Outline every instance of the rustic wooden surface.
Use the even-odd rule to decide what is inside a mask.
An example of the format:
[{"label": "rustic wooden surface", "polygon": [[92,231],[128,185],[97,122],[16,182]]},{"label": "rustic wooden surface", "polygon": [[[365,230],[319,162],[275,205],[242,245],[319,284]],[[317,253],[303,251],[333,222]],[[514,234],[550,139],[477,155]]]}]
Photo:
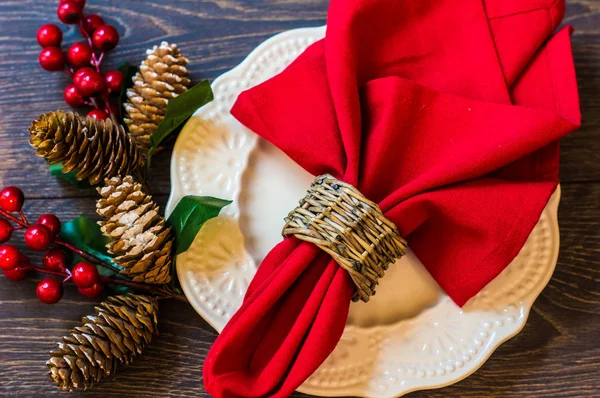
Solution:
[{"label": "rustic wooden surface", "polygon": [[[412,393],[411,397],[583,397],[600,396],[600,250],[600,96],[600,0],[568,0],[567,22],[575,26],[573,45],[578,75],[584,123],[582,129],[564,140],[562,163],[563,198],[560,206],[561,252],[555,275],[535,304],[524,331],[500,347],[479,371],[462,382],[444,389]],[[125,60],[139,64],[147,47],[166,39],[179,44],[191,61],[191,71],[195,79],[214,78],[237,64],[257,45],[268,37],[290,28],[321,25],[325,22],[327,0],[89,0],[88,12],[98,12],[110,23],[116,25],[122,36],[120,46],[109,57],[109,66]],[[12,184],[22,186],[28,198],[26,210],[32,214],[54,212],[65,220],[81,214],[93,215],[94,192],[78,190],[49,176],[45,162],[35,157],[27,142],[27,127],[40,113],[67,107],[62,101],[62,91],[67,81],[65,75],[44,73],[37,64],[38,48],[35,39],[36,28],[43,23],[56,22],[55,10],[56,0],[1,0],[0,8],[0,186]],[[58,393],[46,377],[44,364],[53,343],[91,310],[93,303],[80,297],[70,288],[59,305],[44,306],[35,299],[35,282],[11,282],[0,276],[0,396],[43,396]],[[143,356],[109,382],[81,395],[100,397],[127,397],[206,396],[202,384],[202,364],[216,334],[190,307],[176,302],[166,302],[161,305],[160,335]],[[165,203],[169,190],[169,152],[157,156],[151,186],[159,201]],[[80,39],[72,27],[64,36],[67,44]]]}]

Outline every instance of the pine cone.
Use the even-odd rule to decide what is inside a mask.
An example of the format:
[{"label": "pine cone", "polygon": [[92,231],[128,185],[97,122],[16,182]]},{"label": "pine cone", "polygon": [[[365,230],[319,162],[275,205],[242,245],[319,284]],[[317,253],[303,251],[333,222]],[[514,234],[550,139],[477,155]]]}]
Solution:
[{"label": "pine cone", "polygon": [[134,86],[127,90],[128,100],[124,106],[127,114],[124,121],[137,144],[146,152],[150,147],[150,137],[164,118],[169,100],[186,91],[191,84],[186,67],[189,61],[181,54],[176,44],[170,44],[163,41],[160,46],[156,46],[152,49],[147,50],[147,59],[141,63],[140,70],[133,78]]},{"label": "pine cone", "polygon": [[103,179],[119,175],[136,173],[144,164],[144,158],[125,131],[123,127],[115,124],[109,119],[101,121],[89,117],[84,119],[78,114],[70,112],[57,111],[41,115],[39,120],[34,121],[29,129],[31,146],[36,149],[38,156],[43,157],[50,163],[63,162],[62,171],[66,174],[77,170],[76,179],[81,180],[87,179],[93,185],[100,183]]},{"label": "pine cone", "polygon": [[88,389],[103,378],[111,375],[115,372],[118,365],[131,363],[134,357],[141,354],[143,350],[151,341],[153,336],[158,334],[157,327],[158,305],[157,299],[142,295],[128,294],[121,296],[112,296],[95,308],[95,314],[86,316],[82,320],[83,325],[74,329],[58,343],[58,350],[50,352],[51,358],[46,362],[49,369],[49,375],[61,390]]},{"label": "pine cone", "polygon": [[97,213],[105,219],[100,222],[102,233],[112,240],[107,246],[110,253],[116,256],[115,262],[123,268],[122,273],[131,277],[134,281],[157,284],[164,284],[170,282],[171,278],[170,272],[172,257],[173,238],[170,227],[166,225],[166,221],[159,213],[159,207],[152,201],[152,197],[143,192],[141,184],[135,182],[131,176],[127,176],[122,179],[118,176],[105,181],[105,186],[97,189],[102,198],[97,201]]}]

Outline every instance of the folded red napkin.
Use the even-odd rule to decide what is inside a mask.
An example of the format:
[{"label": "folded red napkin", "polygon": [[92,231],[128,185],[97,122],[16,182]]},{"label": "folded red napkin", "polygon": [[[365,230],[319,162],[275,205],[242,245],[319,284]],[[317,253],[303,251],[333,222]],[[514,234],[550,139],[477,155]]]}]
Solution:
[{"label": "folded red napkin", "polygon": [[[559,167],[558,139],[577,128],[581,122],[568,27],[552,34],[564,15],[564,0],[360,0],[331,0],[326,38],[311,46],[281,74],[240,95],[231,113],[255,133],[273,143],[313,175],[328,173],[357,187],[366,197],[378,203],[437,282],[459,306],[464,304],[507,266],[519,252],[556,187]],[[242,305],[215,342],[204,364],[205,389],[215,397],[260,397],[289,395],[329,356],[343,332],[354,287],[346,272],[315,246],[290,237],[275,247],[261,264]]]}]

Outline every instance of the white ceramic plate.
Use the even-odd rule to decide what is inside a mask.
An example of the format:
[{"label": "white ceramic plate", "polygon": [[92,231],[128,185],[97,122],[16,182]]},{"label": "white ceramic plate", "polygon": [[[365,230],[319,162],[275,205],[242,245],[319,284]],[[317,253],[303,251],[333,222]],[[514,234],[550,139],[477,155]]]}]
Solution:
[{"label": "white ceramic plate", "polygon": [[[323,396],[396,397],[415,390],[442,387],[459,381],[479,368],[500,344],[518,333],[524,325],[533,302],[548,282],[556,264],[559,244],[557,209],[560,195],[557,190],[517,259],[481,292],[462,308],[457,307],[439,287],[412,253],[390,267],[375,296],[368,304],[352,303],[347,328],[340,342],[329,358],[300,388],[302,392]],[[167,210],[168,214],[183,195],[206,195],[235,200],[220,216],[205,224],[189,251],[177,257],[177,272],[186,296],[199,314],[219,332],[240,306],[246,289],[260,262],[271,248],[280,241],[283,218],[303,196],[313,178],[272,145],[260,139],[234,119],[229,111],[239,93],[279,73],[309,45],[324,36],[325,27],[287,31],[268,40],[251,53],[243,63],[214,81],[215,101],[200,109],[181,132],[174,149],[171,168],[172,191]]]}]

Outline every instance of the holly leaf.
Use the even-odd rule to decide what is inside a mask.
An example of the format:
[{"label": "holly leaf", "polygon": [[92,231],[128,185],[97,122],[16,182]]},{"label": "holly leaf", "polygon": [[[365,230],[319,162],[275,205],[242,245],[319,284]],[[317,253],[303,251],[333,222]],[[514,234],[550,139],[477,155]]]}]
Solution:
[{"label": "holly leaf", "polygon": [[219,214],[222,208],[232,203],[232,201],[220,199],[212,197],[206,197],[189,195],[182,198],[177,205],[168,219],[175,233],[175,238],[176,254],[180,254],[188,250],[195,238],[197,234],[205,223]]},{"label": "holly leaf", "polygon": [[[107,251],[106,246],[109,242],[109,239],[103,235],[98,224],[94,221],[85,216],[81,216],[63,224],[59,235],[62,240],[82,250],[87,252],[112,265],[118,269],[122,269],[113,261],[113,257]],[[121,294],[132,289],[125,286],[111,284],[106,287],[112,294]],[[97,266],[100,275],[107,277],[121,277],[118,273],[107,268]],[[85,260],[73,253],[70,257],[70,265],[71,267],[78,263]]]},{"label": "holly leaf", "polygon": [[125,62],[120,65],[118,69],[123,75],[123,82],[118,100],[119,110],[120,110],[121,120],[122,120],[125,113],[124,105],[127,100],[127,89],[133,87],[133,78],[135,74],[139,71],[138,67]]},{"label": "holly leaf", "polygon": [[204,80],[178,96],[169,100],[165,117],[156,130],[150,137],[151,147],[149,151],[148,160],[154,151],[164,141],[182,128],[184,124],[193,114],[196,110],[210,102],[214,99],[213,93],[208,80]]},{"label": "holly leaf", "polygon": [[88,189],[93,188],[87,179],[81,180],[76,179],[77,170],[69,173],[64,173],[62,170],[62,163],[55,163],[49,165],[50,173],[53,176],[63,179],[72,183],[80,189]]}]

